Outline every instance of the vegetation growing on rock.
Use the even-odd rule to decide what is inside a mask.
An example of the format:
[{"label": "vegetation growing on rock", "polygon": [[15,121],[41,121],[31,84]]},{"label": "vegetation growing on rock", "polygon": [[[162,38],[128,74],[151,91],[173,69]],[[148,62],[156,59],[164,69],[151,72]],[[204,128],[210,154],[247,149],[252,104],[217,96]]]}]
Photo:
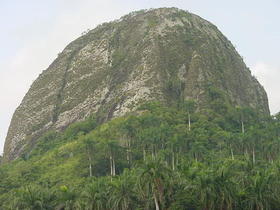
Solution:
[{"label": "vegetation growing on rock", "polygon": [[174,210],[185,209],[190,210],[239,209],[246,210],[279,209],[280,203],[280,114],[270,117],[266,94],[263,88],[252,75],[232,45],[214,25],[193,14],[174,8],[161,8],[130,13],[119,20],[103,24],[88,32],[67,46],[54,62],[39,77],[33,84],[13,116],[5,145],[4,162],[0,156],[0,209],[53,209],[64,210],[68,209],[129,210],[139,209]]},{"label": "vegetation growing on rock", "polygon": [[70,126],[63,132],[51,131],[40,138],[34,148],[25,151],[21,158],[0,167],[0,208],[6,209],[148,209],[277,209],[280,205],[279,191],[280,187],[279,155],[280,147],[280,115],[269,117],[247,107],[237,107],[231,106],[222,93],[212,90],[211,94],[213,98],[210,108],[204,109],[198,112],[193,111],[194,102],[188,101],[182,101],[175,105],[168,107],[157,102],[146,103],[135,112],[112,120],[105,123],[97,124],[94,116],[85,121],[76,123]]},{"label": "vegetation growing on rock", "polygon": [[230,42],[214,25],[191,13],[174,8],[161,8],[147,11],[134,12],[118,20],[103,24],[85,34],[68,45],[53,63],[35,81],[14,114],[5,143],[4,154],[5,161],[13,160],[21,156],[27,148],[35,144],[41,135],[50,130],[62,130],[70,124],[82,120],[95,113],[100,123],[123,115],[134,110],[145,101],[157,100],[169,105],[174,105],[174,101],[181,100],[194,100],[200,110],[208,107],[211,102],[208,97],[209,86],[226,91],[225,96],[232,105],[246,106],[257,110],[262,113],[269,114],[266,92],[252,75]]}]

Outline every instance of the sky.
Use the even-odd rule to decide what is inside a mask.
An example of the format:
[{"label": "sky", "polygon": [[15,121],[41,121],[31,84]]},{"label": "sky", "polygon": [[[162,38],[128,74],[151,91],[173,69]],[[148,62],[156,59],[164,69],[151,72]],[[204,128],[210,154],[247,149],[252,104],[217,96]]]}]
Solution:
[{"label": "sky", "polygon": [[68,43],[79,37],[86,29],[92,29],[101,23],[117,19],[126,14],[136,10],[163,7],[177,7],[196,14],[216,25],[221,31],[235,46],[256,78],[257,78],[267,91],[271,113],[274,114],[280,111],[280,84],[278,80],[280,76],[280,29],[279,25],[280,15],[280,0],[237,0],[233,1],[217,0],[114,0],[50,0],[46,1],[40,0],[0,0],[0,26],[1,30],[0,37],[0,154],[2,153],[5,139],[12,115],[32,83],[43,70],[47,68]]}]

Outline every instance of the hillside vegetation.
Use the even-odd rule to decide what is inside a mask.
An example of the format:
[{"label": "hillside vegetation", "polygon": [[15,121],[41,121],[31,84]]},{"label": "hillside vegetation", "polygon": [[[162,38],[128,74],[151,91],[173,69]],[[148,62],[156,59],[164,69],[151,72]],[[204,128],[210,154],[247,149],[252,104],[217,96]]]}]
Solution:
[{"label": "hillside vegetation", "polygon": [[142,105],[138,110],[123,117],[116,118],[106,123],[98,123],[93,115],[85,121],[74,123],[62,132],[50,131],[39,139],[37,144],[26,147],[22,156],[16,160],[0,167],[0,209],[96,209],[100,210],[111,209],[129,210],[140,209],[193,209],[224,209],[246,209],[250,210],[271,209],[279,209],[280,203],[280,163],[279,159],[280,143],[280,115],[272,116],[262,115],[252,109],[244,107],[232,107],[220,90],[212,89],[209,93],[210,108],[200,110],[193,101],[180,101],[176,104],[167,107],[157,102],[152,102]]}]

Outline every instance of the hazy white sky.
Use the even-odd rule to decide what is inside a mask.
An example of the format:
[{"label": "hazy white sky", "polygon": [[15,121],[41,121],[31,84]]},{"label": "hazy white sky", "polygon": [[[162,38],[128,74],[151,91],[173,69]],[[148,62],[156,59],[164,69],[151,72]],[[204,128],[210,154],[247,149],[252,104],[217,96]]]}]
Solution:
[{"label": "hazy white sky", "polygon": [[0,25],[1,29],[0,38],[0,154],[2,153],[4,141],[13,112],[20,103],[31,84],[42,71],[47,68],[69,42],[80,36],[82,32],[93,28],[98,24],[116,19],[132,11],[146,8],[169,7],[176,7],[190,11],[215,24],[233,43],[244,58],[246,63],[265,88],[268,94],[271,112],[275,113],[280,111],[280,96],[278,92],[280,85],[278,81],[280,77],[280,60],[279,56],[280,42],[280,0],[237,0],[233,1],[215,0],[138,0],[52,0],[45,1],[41,0],[0,0]]}]

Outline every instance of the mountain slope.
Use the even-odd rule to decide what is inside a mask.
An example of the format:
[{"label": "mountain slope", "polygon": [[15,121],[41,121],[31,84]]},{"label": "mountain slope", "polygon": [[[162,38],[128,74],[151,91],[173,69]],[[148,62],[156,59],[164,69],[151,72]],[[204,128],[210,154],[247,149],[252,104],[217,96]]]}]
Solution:
[{"label": "mountain slope", "polygon": [[[155,205],[159,205],[161,209],[191,209],[195,210],[206,209],[212,210],[221,209],[279,209],[280,203],[280,172],[279,168],[280,134],[280,114],[272,117],[264,116],[251,110],[243,117],[245,129],[243,133],[241,118],[237,113],[241,111],[227,104],[226,112],[220,109],[215,113],[210,111],[206,114],[199,111],[194,113],[182,106],[167,107],[154,102],[142,105],[140,109],[126,116],[118,117],[98,125],[94,117],[81,122],[72,123],[68,128],[61,132],[50,131],[38,139],[36,146],[30,152],[26,153],[16,160],[0,165],[0,209],[73,209],[77,210],[98,209],[102,210],[115,209],[125,210],[134,209],[156,209]],[[157,192],[158,202],[154,199]],[[221,100],[217,97],[213,102]],[[188,123],[189,113],[191,123]]]},{"label": "mountain slope", "polygon": [[38,137],[50,129],[62,129],[73,122],[82,120],[94,113],[98,116],[99,121],[105,121],[114,117],[123,115],[137,108],[141,103],[151,100],[158,100],[171,104],[183,99],[192,99],[196,101],[200,110],[207,107],[210,100],[208,96],[209,88],[213,87],[224,91],[228,100],[234,105],[249,106],[269,115],[269,111],[266,94],[263,88],[252,75],[230,42],[221,33],[214,25],[193,14],[174,8],[162,8],[146,11],[134,12],[115,21],[101,25],[69,44],[52,64],[35,81],[14,114],[9,129],[5,144],[4,155],[4,160],[13,160],[21,155],[26,145],[35,144]]}]

